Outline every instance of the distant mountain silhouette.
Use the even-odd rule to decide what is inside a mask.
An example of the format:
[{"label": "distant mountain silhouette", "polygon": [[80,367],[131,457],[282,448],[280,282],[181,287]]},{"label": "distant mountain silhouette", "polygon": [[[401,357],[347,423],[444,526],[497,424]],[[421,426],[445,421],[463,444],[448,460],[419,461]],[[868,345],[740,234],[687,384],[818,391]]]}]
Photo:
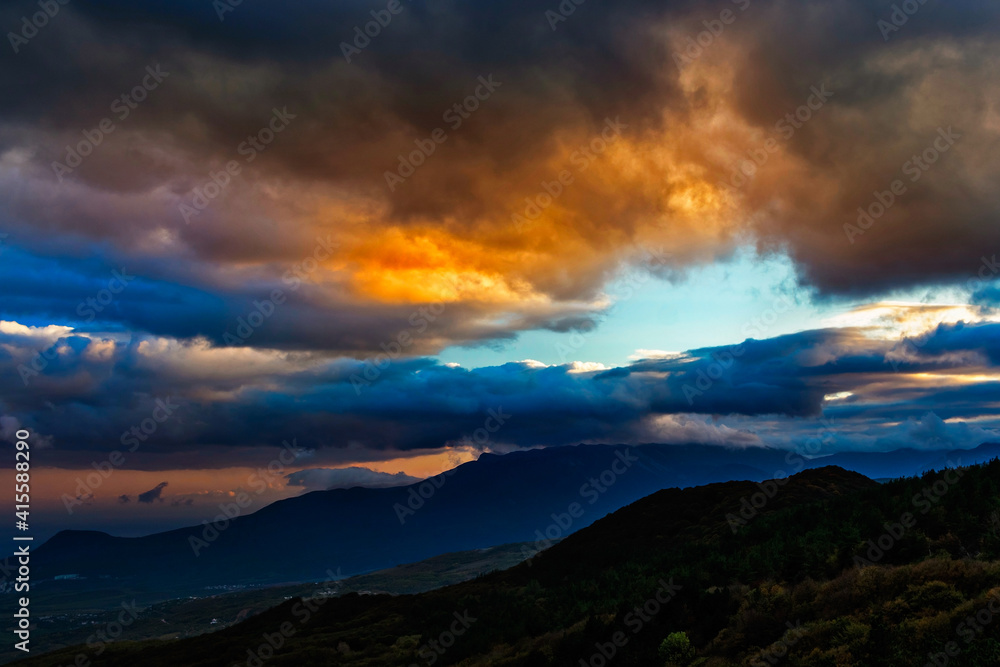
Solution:
[{"label": "distant mountain silhouette", "polygon": [[[995,520],[1000,504],[1000,462],[880,483],[835,466],[812,469],[773,482],[736,481],[655,492],[599,520],[513,568],[416,595],[356,595],[290,600],[224,630],[179,641],[120,642],[109,646],[98,663],[107,667],[190,665],[209,667],[263,663],[262,656],[277,664],[307,667],[337,664],[404,666],[418,664],[529,667],[580,665],[735,667],[745,665],[883,665],[893,667],[944,663],[984,667],[1000,664],[1000,625],[985,615],[1000,595],[1000,539]],[[768,496],[752,520],[734,531],[726,516],[760,492]],[[83,647],[69,647],[19,663],[29,667],[68,665]]]},{"label": "distant mountain silhouette", "polygon": [[[66,574],[107,578],[109,585],[127,583],[176,595],[220,584],[263,584],[324,580],[329,570],[351,575],[422,560],[438,554],[530,540],[544,546],[545,540],[568,535],[637,500],[664,488],[697,486],[736,479],[759,481],[813,467],[836,465],[873,477],[897,477],[943,467],[948,459],[968,465],[1000,455],[1000,444],[983,445],[975,450],[951,452],[904,450],[886,453],[837,454],[805,463],[783,451],[764,448],[734,449],[701,445],[681,446],[652,444],[636,446],[585,445],[521,451],[503,455],[486,454],[441,476],[411,486],[383,489],[356,488],[314,492],[279,502],[212,527],[195,526],[137,538],[123,538],[92,531],[62,531],[37,549],[31,562],[34,581]],[[574,502],[578,506],[568,526],[565,518]]]}]

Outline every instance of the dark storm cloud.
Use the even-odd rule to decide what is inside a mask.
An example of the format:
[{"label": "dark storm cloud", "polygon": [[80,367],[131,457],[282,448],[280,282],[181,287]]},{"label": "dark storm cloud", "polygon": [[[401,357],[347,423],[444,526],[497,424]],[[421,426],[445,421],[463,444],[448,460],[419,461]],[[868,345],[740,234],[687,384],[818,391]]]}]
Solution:
[{"label": "dark storm cloud", "polygon": [[[844,423],[920,419],[927,414],[972,419],[989,414],[998,362],[991,357],[1000,324],[939,327],[927,340],[884,341],[852,329],[811,331],[724,347],[702,349],[674,357],[642,360],[622,368],[594,372],[573,364],[545,367],[528,361],[469,370],[424,359],[397,361],[374,373],[375,366],[354,360],[323,361],[311,358],[147,340],[113,343],[83,339],[74,347],[53,342],[61,357],[57,374],[40,373],[26,389],[17,382],[16,358],[0,359],[1,399],[15,419],[57,443],[50,460],[85,466],[110,449],[120,449],[133,465],[163,469],[181,454],[208,467],[229,464],[234,451],[251,461],[250,449],[275,447],[294,438],[298,452],[316,451],[318,464],[352,452],[384,452],[465,447],[554,445],[596,441],[619,442],[678,438],[655,423],[660,416],[725,415],[750,419],[812,418],[832,409]],[[16,349],[26,338],[7,333],[0,338],[0,349]],[[492,414],[490,435],[483,429]],[[830,403],[830,395],[847,396]]]},{"label": "dark storm cloud", "polygon": [[[805,279],[831,294],[875,293],[889,288],[962,279],[973,271],[982,251],[1000,247],[995,180],[1000,171],[996,118],[997,7],[971,1],[925,6],[886,42],[875,23],[892,9],[872,2],[585,3],[552,30],[545,14],[559,3],[404,3],[404,10],[348,65],[339,46],[382,5],[367,3],[240,4],[220,20],[210,2],[70,3],[17,54],[0,64],[0,93],[6,101],[0,138],[10,166],[0,185],[9,202],[3,225],[17,231],[25,248],[53,254],[89,238],[117,249],[118,257],[155,282],[173,259],[188,272],[187,286],[159,299],[193,305],[189,323],[168,308],[123,308],[122,325],[169,335],[218,335],[210,301],[237,296],[219,280],[227,264],[258,263],[263,284],[276,284],[282,262],[296,261],[320,231],[356,236],[364,231],[346,217],[364,218],[367,230],[423,221],[488,248],[528,247],[544,257],[536,267],[507,262],[503,270],[560,299],[590,297],[656,218],[679,266],[723,256],[743,237],[725,230],[703,239],[701,226],[681,220],[669,201],[689,184],[673,184],[681,169],[627,176],[609,162],[594,181],[585,178],[559,201],[566,220],[557,233],[571,244],[497,233],[517,204],[551,178],[561,145],[589,139],[609,115],[627,120],[632,149],[642,156],[655,146],[673,146],[673,160],[711,189],[728,180],[736,162],[757,147],[750,133],[771,132],[775,122],[804,103],[811,86],[827,83],[835,95],[737,195],[741,209],[757,213],[748,229],[763,247],[785,249],[797,261]],[[289,305],[286,326],[262,331],[248,345],[323,347],[359,349],[358,340],[383,339],[397,326],[399,311],[340,293],[340,303]],[[469,94],[479,76],[493,73],[504,84],[406,185],[389,197],[383,173],[442,121],[442,111]],[[236,153],[240,141],[264,126],[274,107],[287,108],[298,118],[193,224],[184,225],[176,208]],[[107,115],[115,98],[135,87],[157,63],[169,74],[62,185],[55,182],[50,164]],[[843,227],[899,176],[905,163],[932,143],[939,127],[952,127],[963,137],[871,227],[849,244]],[[726,8],[738,16],[695,63],[732,67],[732,84],[721,97],[710,81],[685,83],[673,57]],[[698,138],[697,121],[724,108],[732,111],[734,132],[720,151],[718,137]],[[441,342],[512,336],[510,330],[462,332],[458,306],[446,316]],[[520,328],[566,328],[565,314],[528,314],[516,322]],[[17,26],[22,10],[10,5],[0,15],[0,25]],[[348,210],[323,211],[324,197],[351,202]],[[600,191],[604,180],[618,185],[621,202]],[[255,182],[281,183],[274,193],[252,187]],[[550,267],[573,259],[571,275]]]},{"label": "dark storm cloud", "polygon": [[991,365],[1000,365],[1000,324],[987,324],[976,326],[970,326],[960,323],[939,325],[935,330],[912,341],[911,346],[919,350],[922,355],[942,355],[959,351],[980,353]]}]

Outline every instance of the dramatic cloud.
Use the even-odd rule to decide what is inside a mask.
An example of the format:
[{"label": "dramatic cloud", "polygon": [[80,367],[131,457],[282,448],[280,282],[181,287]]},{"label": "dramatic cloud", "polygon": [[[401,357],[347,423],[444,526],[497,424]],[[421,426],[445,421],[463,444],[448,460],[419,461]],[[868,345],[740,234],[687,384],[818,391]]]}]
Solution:
[{"label": "dramatic cloud", "polygon": [[[929,412],[942,420],[982,421],[956,443],[987,437],[995,417],[996,386],[1000,378],[1000,322],[944,323],[917,335],[888,338],[886,326],[825,329],[641,359],[617,369],[579,362],[550,366],[528,360],[472,370],[423,358],[396,361],[379,370],[370,362],[211,346],[207,343],[133,337],[127,340],[0,325],[0,377],[16,378],[18,365],[31,358],[35,342],[53,351],[49,367],[3,396],[16,419],[55,440],[51,461],[86,466],[99,453],[118,448],[133,466],[167,470],[183,456],[203,467],[223,467],[255,448],[269,451],[284,441],[297,452],[315,452],[316,463],[341,461],[344,454],[381,451],[383,460],[408,451],[462,448],[473,450],[596,442],[703,442],[740,445],[772,442],[751,427],[707,422],[704,417],[811,419],[827,414],[847,424],[923,420]],[[290,477],[290,483],[319,488],[329,476],[360,483],[346,471],[310,471]],[[926,441],[925,429],[912,429],[912,437]]]},{"label": "dramatic cloud", "polygon": [[[968,1],[929,6],[886,40],[869,3],[630,2],[582,6],[564,21],[553,21],[542,6],[489,2],[409,6],[362,52],[346,60],[341,46],[369,16],[366,4],[307,3],[278,8],[239,6],[220,23],[210,5],[105,2],[68,6],[0,69],[0,90],[8,101],[0,121],[0,191],[8,207],[0,223],[8,233],[11,298],[3,314],[19,321],[107,321],[153,334],[251,345],[364,354],[410,333],[409,354],[433,353],[448,344],[503,339],[526,329],[579,327],[604,308],[601,287],[620,266],[660,250],[664,275],[726,256],[746,241],[790,253],[806,281],[830,294],[855,294],[968,278],[1000,243],[995,182],[1000,173],[1000,86],[993,76],[1000,54],[996,32],[998,8]],[[732,20],[703,48],[692,41],[725,11]],[[859,207],[876,211],[892,198],[887,211],[854,233]],[[410,154],[430,144],[405,182],[387,183],[386,172],[410,174]],[[60,168],[83,141],[87,155],[68,173]],[[80,305],[118,287],[114,304]],[[17,25],[21,11],[12,6],[0,12],[4,25]],[[432,319],[415,313],[432,302],[445,305]],[[264,325],[238,331],[262,310]],[[267,303],[274,289],[283,289],[282,303]],[[122,267],[132,280],[114,282]],[[891,193],[898,178],[906,192]]]}]

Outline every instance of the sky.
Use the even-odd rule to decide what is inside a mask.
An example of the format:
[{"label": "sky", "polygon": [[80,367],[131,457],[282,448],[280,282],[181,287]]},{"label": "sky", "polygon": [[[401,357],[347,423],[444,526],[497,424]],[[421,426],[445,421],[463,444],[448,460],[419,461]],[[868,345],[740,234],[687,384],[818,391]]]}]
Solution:
[{"label": "sky", "polygon": [[19,429],[31,433],[34,499],[48,532],[73,526],[133,535],[212,518],[223,500],[251,487],[259,504],[317,489],[406,484],[491,452],[586,443],[695,443],[792,449],[821,433],[824,452],[967,448],[1000,439],[1000,224],[1000,81],[1000,6],[967,0],[905,4],[853,1],[584,2],[445,1],[252,3],[149,1],[60,4],[54,16],[38,18],[34,3],[6,3],[0,10],[6,41],[0,70],[0,421],[8,477]]}]

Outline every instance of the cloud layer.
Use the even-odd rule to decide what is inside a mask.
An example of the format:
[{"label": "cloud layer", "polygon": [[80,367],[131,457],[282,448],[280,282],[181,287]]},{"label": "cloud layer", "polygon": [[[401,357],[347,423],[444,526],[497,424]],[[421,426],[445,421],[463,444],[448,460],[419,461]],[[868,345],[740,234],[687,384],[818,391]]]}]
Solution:
[{"label": "cloud layer", "polygon": [[396,473],[384,473],[361,467],[349,467],[339,469],[321,468],[305,469],[287,475],[287,485],[294,487],[304,487],[306,491],[350,488],[355,487],[380,488],[409,485],[420,480],[400,472]]},{"label": "cloud layer", "polygon": [[[7,378],[2,397],[13,418],[56,444],[48,459],[63,466],[85,466],[116,448],[129,459],[129,468],[221,467],[258,449],[257,461],[283,442],[293,441],[298,452],[314,452],[317,464],[378,451],[386,460],[403,452],[454,447],[486,452],[495,448],[560,445],[582,442],[713,442],[732,445],[789,444],[789,434],[767,433],[775,419],[795,434],[798,422],[825,417],[841,422],[846,437],[836,448],[868,447],[870,440],[853,442],[849,435],[855,427],[906,425],[912,439],[953,428],[947,420],[971,423],[955,442],[988,439],[996,426],[996,387],[1000,377],[1000,322],[945,323],[916,336],[892,340],[871,328],[824,329],[640,360],[618,369],[577,362],[552,366],[526,360],[471,370],[425,358],[403,359],[378,367],[374,361],[328,360],[308,354],[213,347],[209,343],[135,337],[120,339],[0,323],[0,377]],[[12,386],[19,367],[38,359],[39,348],[51,356],[47,366],[23,386]],[[310,470],[289,481],[314,488],[319,479],[337,481],[349,471]]]},{"label": "cloud layer", "polygon": [[[156,335],[223,342],[227,333],[249,346],[366,355],[423,320],[407,352],[430,354],[449,344],[505,339],[525,330],[582,327],[607,306],[600,290],[613,273],[656,250],[667,259],[654,267],[666,276],[725,256],[746,242],[791,255],[805,283],[829,295],[880,293],[888,289],[966,279],[1000,243],[995,217],[999,150],[997,8],[969,1],[924,7],[887,40],[876,22],[891,11],[863,2],[630,2],[581,5],[563,20],[553,20],[546,7],[506,2],[409,4],[349,63],[341,48],[370,17],[366,3],[303,3],[283,8],[241,6],[220,17],[205,3],[103,2],[68,6],[0,68],[0,91],[9,102],[0,116],[0,194],[7,204],[0,225],[9,233],[3,316],[23,322],[103,322]],[[101,293],[121,268],[134,277],[107,308],[78,306]],[[236,330],[278,288],[285,300],[246,338]],[[385,173],[394,172],[428,141],[436,149],[391,190]],[[892,197],[892,205],[859,234],[844,231],[865,210]],[[70,173],[53,169],[83,142],[95,144]],[[21,17],[13,6],[0,11],[0,25],[17,25]],[[432,321],[416,312],[434,302],[444,307]],[[479,77],[498,82],[488,94]]]}]

